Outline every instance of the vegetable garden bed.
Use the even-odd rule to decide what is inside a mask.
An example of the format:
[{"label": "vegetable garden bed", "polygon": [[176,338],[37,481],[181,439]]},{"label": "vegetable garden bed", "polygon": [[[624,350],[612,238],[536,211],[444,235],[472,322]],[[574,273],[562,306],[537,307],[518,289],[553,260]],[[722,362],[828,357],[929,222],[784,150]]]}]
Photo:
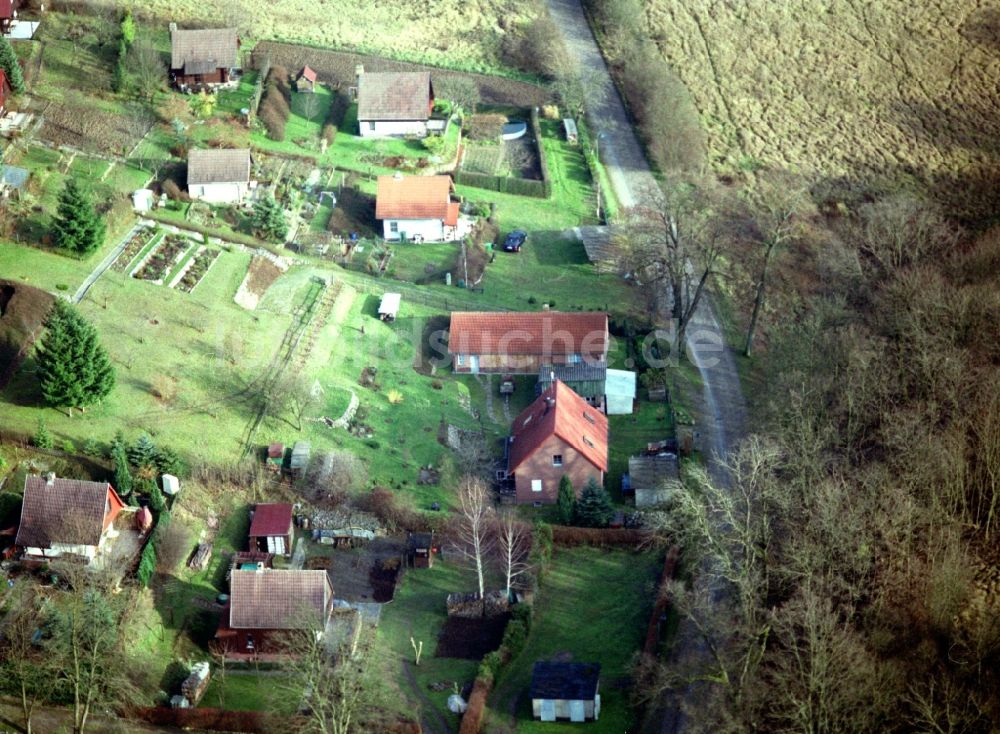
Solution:
[{"label": "vegetable garden bed", "polygon": [[155,229],[142,229],[132,235],[126,246],[113,265],[113,269],[117,272],[126,272],[129,266],[139,253],[154,241],[160,233]]},{"label": "vegetable garden bed", "polygon": [[192,292],[206,274],[211,266],[220,254],[219,250],[202,246],[195,255],[190,265],[187,269],[180,277],[179,281],[175,283],[175,287],[180,290],[188,293]]},{"label": "vegetable garden bed", "polygon": [[191,248],[197,245],[194,241],[174,235],[168,235],[153,249],[144,263],[133,272],[133,277],[161,285],[173,268]]}]

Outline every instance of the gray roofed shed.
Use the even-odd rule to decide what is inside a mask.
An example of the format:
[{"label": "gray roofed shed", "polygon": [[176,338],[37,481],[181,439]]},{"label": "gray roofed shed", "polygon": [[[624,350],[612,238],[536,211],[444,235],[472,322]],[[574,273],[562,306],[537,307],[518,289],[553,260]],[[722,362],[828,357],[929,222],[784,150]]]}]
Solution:
[{"label": "gray roofed shed", "polygon": [[289,469],[293,472],[303,472],[308,465],[310,458],[311,450],[311,446],[310,442],[302,441],[296,441],[293,447],[289,464]]},{"label": "gray roofed shed", "polygon": [[672,489],[679,481],[679,465],[677,456],[672,453],[660,456],[634,456],[629,458],[629,481],[635,493],[635,503],[637,508],[648,507],[664,503],[669,499]]},{"label": "gray roofed shed", "polygon": [[433,89],[429,72],[367,72],[360,75],[358,82],[358,119],[362,121],[390,121],[427,120],[430,113],[430,105],[433,98]]},{"label": "gray roofed shed", "polygon": [[606,364],[588,364],[584,363],[575,365],[543,366],[539,370],[538,393],[542,392],[550,387],[553,375],[557,379],[567,384],[579,395],[584,398],[597,399],[604,396],[607,371]]}]

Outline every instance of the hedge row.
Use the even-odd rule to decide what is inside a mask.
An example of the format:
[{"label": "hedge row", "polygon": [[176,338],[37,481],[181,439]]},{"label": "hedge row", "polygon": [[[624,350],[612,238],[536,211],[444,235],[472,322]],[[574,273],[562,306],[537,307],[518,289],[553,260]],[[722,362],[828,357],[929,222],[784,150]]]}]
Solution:
[{"label": "hedge row", "polygon": [[615,547],[638,548],[648,543],[652,540],[651,536],[643,530],[626,528],[586,528],[552,525],[552,539],[555,546],[568,547],[588,546],[597,547]]},{"label": "hedge row", "polygon": [[458,170],[455,175],[455,180],[457,184],[470,186],[498,192],[543,199],[551,197],[551,184],[546,180],[542,181],[462,171]]},{"label": "hedge row", "polygon": [[459,734],[478,734],[482,724],[488,695],[491,689],[492,685],[484,680],[477,678],[474,683],[466,711],[462,717]]},{"label": "hedge row", "polygon": [[539,121],[538,107],[532,107],[530,117],[532,130],[534,135],[538,152],[542,181],[545,187],[546,194],[546,198],[550,197],[552,192],[551,185],[551,178],[542,141],[543,139]]}]

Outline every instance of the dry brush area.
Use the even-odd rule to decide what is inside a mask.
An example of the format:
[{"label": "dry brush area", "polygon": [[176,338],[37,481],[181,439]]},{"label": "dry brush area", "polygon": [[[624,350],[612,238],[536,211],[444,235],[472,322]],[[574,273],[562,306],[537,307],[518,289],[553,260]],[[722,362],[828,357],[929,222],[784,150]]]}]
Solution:
[{"label": "dry brush area", "polygon": [[[347,48],[474,70],[494,69],[498,66],[499,50],[504,31],[499,22],[532,15],[530,0],[439,0],[423,3],[404,0],[283,0],[271,4],[250,0],[152,0],[134,9],[140,18],[157,20],[165,25],[169,20],[193,27],[203,24],[231,23],[253,38],[291,41],[335,48]],[[90,6],[119,8],[132,4],[117,0],[91,0]]]},{"label": "dry brush area", "polygon": [[737,0],[645,0],[648,29],[660,52],[690,90],[706,130],[712,160],[721,171],[762,166],[797,170],[817,179],[887,183],[912,182],[930,191],[956,213],[977,219],[997,212],[995,191],[1000,179],[1000,34],[1000,10],[984,8],[979,0],[911,2],[907,0],[789,0],[778,3],[748,3]]}]

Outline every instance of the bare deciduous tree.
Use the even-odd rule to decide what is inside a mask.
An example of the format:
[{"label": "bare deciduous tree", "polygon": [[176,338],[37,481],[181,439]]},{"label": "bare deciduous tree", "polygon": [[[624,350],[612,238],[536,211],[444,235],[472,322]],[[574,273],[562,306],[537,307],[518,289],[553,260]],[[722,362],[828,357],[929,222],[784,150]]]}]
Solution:
[{"label": "bare deciduous tree", "polygon": [[357,719],[366,708],[372,684],[368,663],[370,652],[370,634],[364,631],[358,655],[351,655],[346,648],[339,650],[334,649],[327,638],[310,627],[287,633],[282,644],[290,654],[286,669],[290,673],[288,691],[290,695],[301,696],[303,690],[307,692],[306,711],[302,717],[302,725],[296,730],[302,734],[347,734],[356,729]]},{"label": "bare deciduous tree", "polygon": [[34,588],[29,582],[19,584],[8,600],[8,611],[3,628],[3,642],[0,652],[2,663],[0,667],[6,680],[14,687],[19,696],[25,734],[31,734],[34,710],[37,703],[50,688],[52,671],[35,638],[38,628],[39,606]]},{"label": "bare deciduous tree", "polygon": [[527,560],[529,556],[532,540],[532,533],[527,523],[519,520],[515,512],[508,509],[499,513],[496,522],[496,539],[497,553],[501,569],[505,578],[507,593],[510,597],[513,580],[529,571],[531,567]]},{"label": "bare deciduous tree", "polygon": [[493,513],[492,503],[486,483],[478,477],[466,477],[462,480],[459,490],[459,512],[455,528],[454,548],[472,567],[476,573],[480,598],[485,596],[485,582],[484,578],[485,562],[495,542],[490,530]]},{"label": "bare deciduous tree", "polygon": [[658,205],[633,207],[626,215],[626,223],[615,236],[615,243],[619,256],[619,268],[624,272],[651,283],[657,297],[665,287],[670,301],[671,316],[676,326],[674,333],[673,358],[678,359],[683,350],[688,327],[711,280],[719,271],[726,244],[730,241],[729,219],[714,206],[707,185],[698,186],[690,181],[675,177],[664,184],[662,195],[656,194],[650,198]]},{"label": "bare deciduous tree", "polygon": [[803,216],[809,211],[810,207],[806,184],[788,175],[771,174],[759,178],[754,189],[747,191],[746,197],[754,224],[750,233],[751,240],[760,247],[759,270],[756,276],[755,295],[744,347],[744,355],[751,356],[754,338],[761,310],[764,304],[770,269],[774,256],[804,233]]}]

